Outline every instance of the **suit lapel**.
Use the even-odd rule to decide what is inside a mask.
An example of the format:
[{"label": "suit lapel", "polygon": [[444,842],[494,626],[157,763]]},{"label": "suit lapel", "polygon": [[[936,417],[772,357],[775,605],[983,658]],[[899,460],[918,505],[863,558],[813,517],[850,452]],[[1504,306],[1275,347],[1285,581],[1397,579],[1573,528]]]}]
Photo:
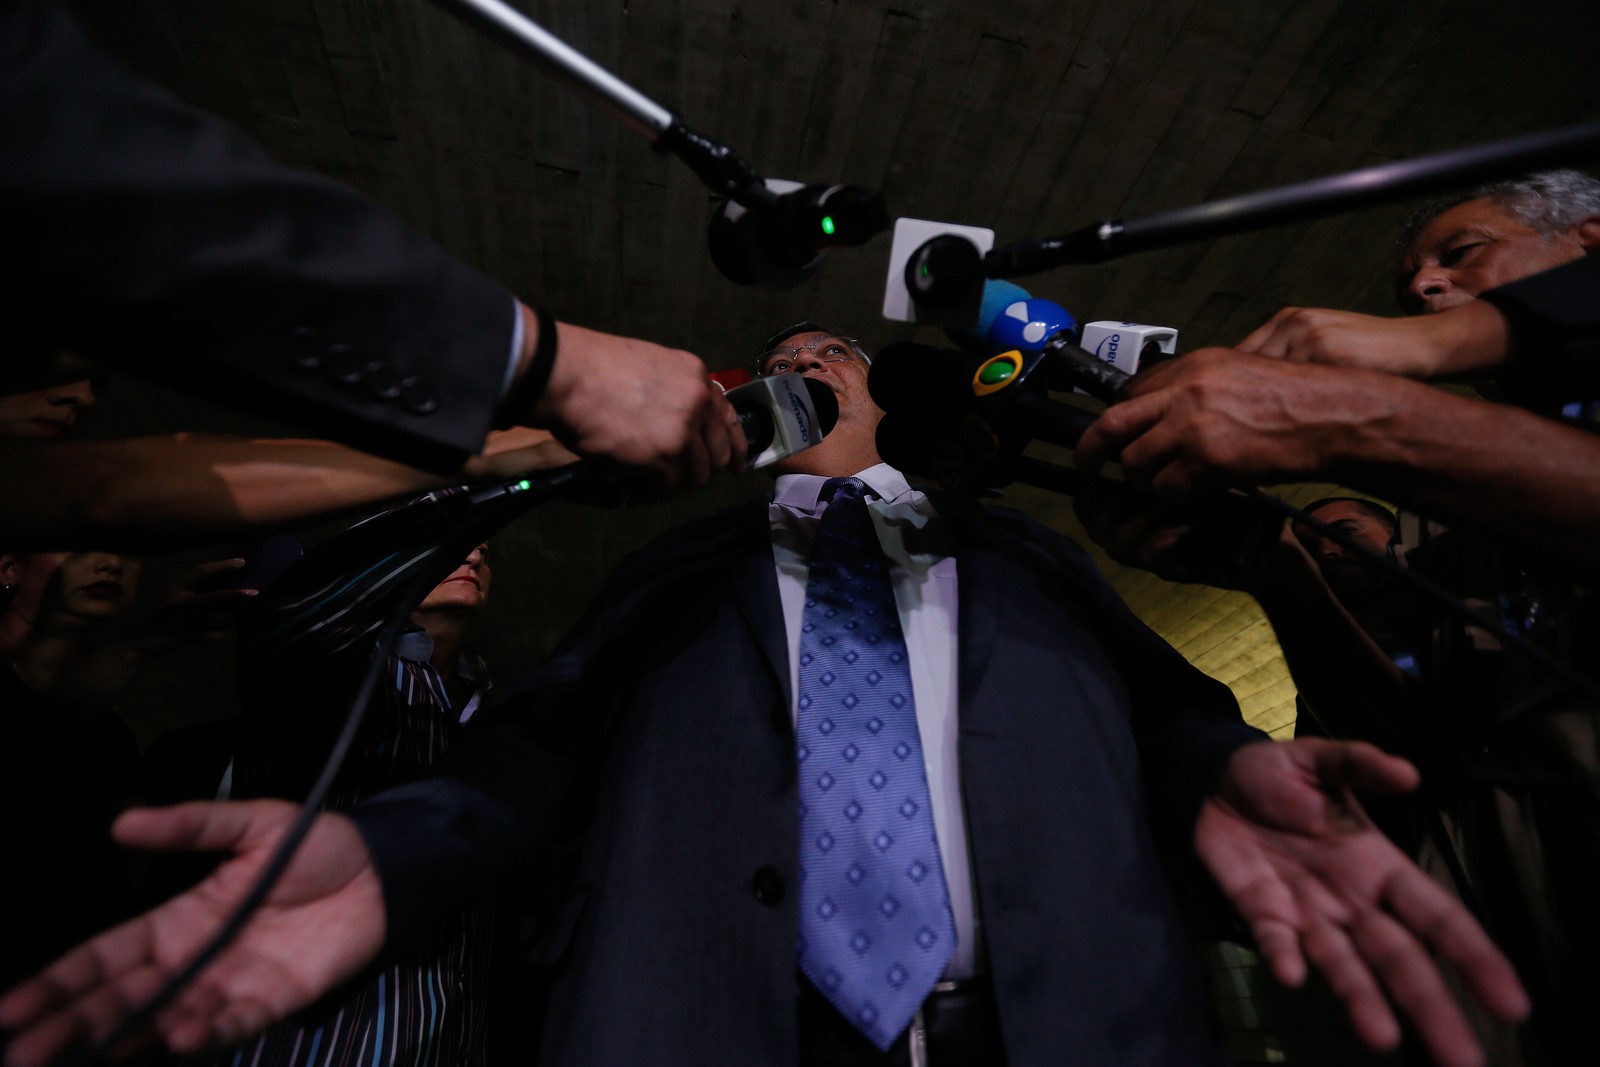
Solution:
[{"label": "suit lapel", "polygon": [[994,573],[994,553],[987,547],[983,516],[976,506],[961,498],[940,494],[936,499],[937,508],[952,524],[955,532],[958,587],[958,683],[960,712],[964,726],[971,726],[982,713],[982,702],[975,699],[987,672],[1004,615],[1001,597],[1005,586]]},{"label": "suit lapel", "polygon": [[783,694],[786,707],[792,706],[793,696],[789,691],[789,668],[787,642],[768,525],[766,503],[762,504],[751,516],[749,541],[735,554],[735,562],[726,571],[732,586],[732,595],[762,652],[776,688]]}]

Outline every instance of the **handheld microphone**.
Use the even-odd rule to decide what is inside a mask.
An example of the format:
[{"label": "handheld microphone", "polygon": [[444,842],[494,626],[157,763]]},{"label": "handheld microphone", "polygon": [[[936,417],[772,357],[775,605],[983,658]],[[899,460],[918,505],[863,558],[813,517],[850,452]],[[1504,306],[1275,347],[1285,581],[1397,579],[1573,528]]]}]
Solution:
[{"label": "handheld microphone", "polygon": [[731,200],[721,202],[712,216],[708,236],[711,258],[723,275],[737,284],[781,291],[798,285],[817,270],[831,247],[861,245],[889,226],[889,215],[882,195],[859,186],[806,184],[780,179],[766,179],[766,189],[777,195],[748,207]]},{"label": "handheld microphone", "polygon": [[899,218],[895,223],[881,312],[886,319],[959,328],[970,326],[977,316],[983,299],[983,254],[994,245],[993,230],[911,218]]},{"label": "handheld microphone", "polygon": [[992,353],[987,333],[991,325],[1012,304],[1030,299],[1030,295],[1025,289],[1006,280],[989,280],[982,287],[981,298],[976,317],[960,327],[947,327],[944,332],[950,341],[966,351],[988,355]]},{"label": "handheld microphone", "polygon": [[918,418],[954,424],[967,409],[982,410],[987,423],[1008,444],[991,452],[1019,454],[1028,439],[1036,438],[1071,447],[1095,417],[1090,412],[1050,399],[1044,392],[1046,357],[1041,353],[1009,352],[985,361],[963,352],[912,343],[886,345],[874,362],[867,384],[875,402],[889,414],[916,413]]},{"label": "handheld microphone", "polygon": [[799,374],[785,374],[758,378],[726,391],[726,396],[737,414],[746,439],[749,458],[747,466],[752,469],[764,467],[819,443],[838,420],[838,403],[832,392],[822,383]]},{"label": "handheld microphone", "polygon": [[990,351],[1013,349],[1044,354],[1050,367],[1045,373],[1051,388],[1074,390],[1110,402],[1132,374],[1136,373],[1146,353],[1173,354],[1178,333],[1174,328],[1123,322],[1097,321],[1080,326],[1070,312],[1048,300],[1033,297],[1010,282],[986,283],[981,311],[976,329],[958,336],[986,339]]},{"label": "handheld microphone", "polygon": [[1052,301],[1030,296],[1021,290],[1023,296],[999,307],[991,320],[980,318],[979,325],[989,343],[991,352],[1015,349],[1036,351],[1042,349],[1047,342],[1059,336],[1064,336],[1075,343],[1081,335],[1079,324],[1070,312]]},{"label": "handheld microphone", "polygon": [[875,403],[886,412],[917,410],[928,412],[954,412],[970,405],[969,383],[978,360],[964,352],[913,342],[894,342],[879,350],[868,373],[868,389]]}]

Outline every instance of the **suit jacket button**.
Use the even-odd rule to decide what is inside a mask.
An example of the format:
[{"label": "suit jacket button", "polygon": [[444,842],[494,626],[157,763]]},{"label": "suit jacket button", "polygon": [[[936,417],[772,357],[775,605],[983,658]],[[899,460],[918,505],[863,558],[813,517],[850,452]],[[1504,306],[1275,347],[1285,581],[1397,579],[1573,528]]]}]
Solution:
[{"label": "suit jacket button", "polygon": [[439,407],[439,398],[433,387],[421,378],[412,377],[400,382],[400,402],[405,409],[413,414],[421,416],[431,414]]},{"label": "suit jacket button", "polygon": [[754,872],[751,884],[753,893],[757,901],[768,906],[775,906],[781,902],[785,894],[786,887],[784,879],[772,865],[763,865]]},{"label": "suit jacket button", "polygon": [[388,362],[381,360],[372,360],[366,364],[363,374],[363,380],[366,388],[375,398],[386,401],[393,401],[401,395],[401,385],[398,374]]},{"label": "suit jacket button", "polygon": [[362,380],[362,362],[352,351],[348,345],[335,344],[329,346],[323,362],[324,373],[332,381],[342,386],[350,387],[360,384]]},{"label": "suit jacket button", "polygon": [[288,334],[287,352],[292,365],[302,370],[313,371],[321,366],[322,356],[315,331],[305,326],[298,326],[291,329]]}]

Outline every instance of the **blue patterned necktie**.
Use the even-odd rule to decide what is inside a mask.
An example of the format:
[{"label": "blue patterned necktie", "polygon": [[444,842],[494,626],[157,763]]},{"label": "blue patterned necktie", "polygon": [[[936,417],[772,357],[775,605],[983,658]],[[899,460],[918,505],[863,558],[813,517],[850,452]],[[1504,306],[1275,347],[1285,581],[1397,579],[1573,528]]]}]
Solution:
[{"label": "blue patterned necktie", "polygon": [[864,484],[854,479],[832,479],[823,486],[823,498],[832,497],[819,525],[810,564],[799,649],[797,740],[801,824],[800,967],[830,1002],[880,1049],[886,1049],[904,1030],[943,971],[955,947],[954,924],[934,826],[907,655],[887,566],[864,501]]}]

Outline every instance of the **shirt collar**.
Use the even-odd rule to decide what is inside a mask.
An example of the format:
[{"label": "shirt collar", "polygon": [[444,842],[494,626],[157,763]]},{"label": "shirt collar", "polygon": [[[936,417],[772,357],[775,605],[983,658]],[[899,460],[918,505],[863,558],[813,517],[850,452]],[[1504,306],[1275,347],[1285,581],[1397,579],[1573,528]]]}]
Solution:
[{"label": "shirt collar", "polygon": [[394,647],[395,655],[414,662],[430,662],[433,651],[433,641],[425,630],[419,628],[404,632],[399,636]]},{"label": "shirt collar", "polygon": [[[482,657],[470,649],[462,648],[458,657],[456,668],[456,675],[476,690],[487,692],[493,687],[486,664]],[[426,630],[417,628],[403,632],[399,637],[394,650],[398,657],[418,663],[430,663],[434,644]]]},{"label": "shirt collar", "polygon": [[[774,492],[774,503],[796,511],[815,513],[818,509],[818,498],[828,477],[809,474],[784,474],[777,479]],[[893,502],[913,491],[900,471],[885,463],[879,463],[851,475],[863,482],[872,493],[886,502]]]}]

